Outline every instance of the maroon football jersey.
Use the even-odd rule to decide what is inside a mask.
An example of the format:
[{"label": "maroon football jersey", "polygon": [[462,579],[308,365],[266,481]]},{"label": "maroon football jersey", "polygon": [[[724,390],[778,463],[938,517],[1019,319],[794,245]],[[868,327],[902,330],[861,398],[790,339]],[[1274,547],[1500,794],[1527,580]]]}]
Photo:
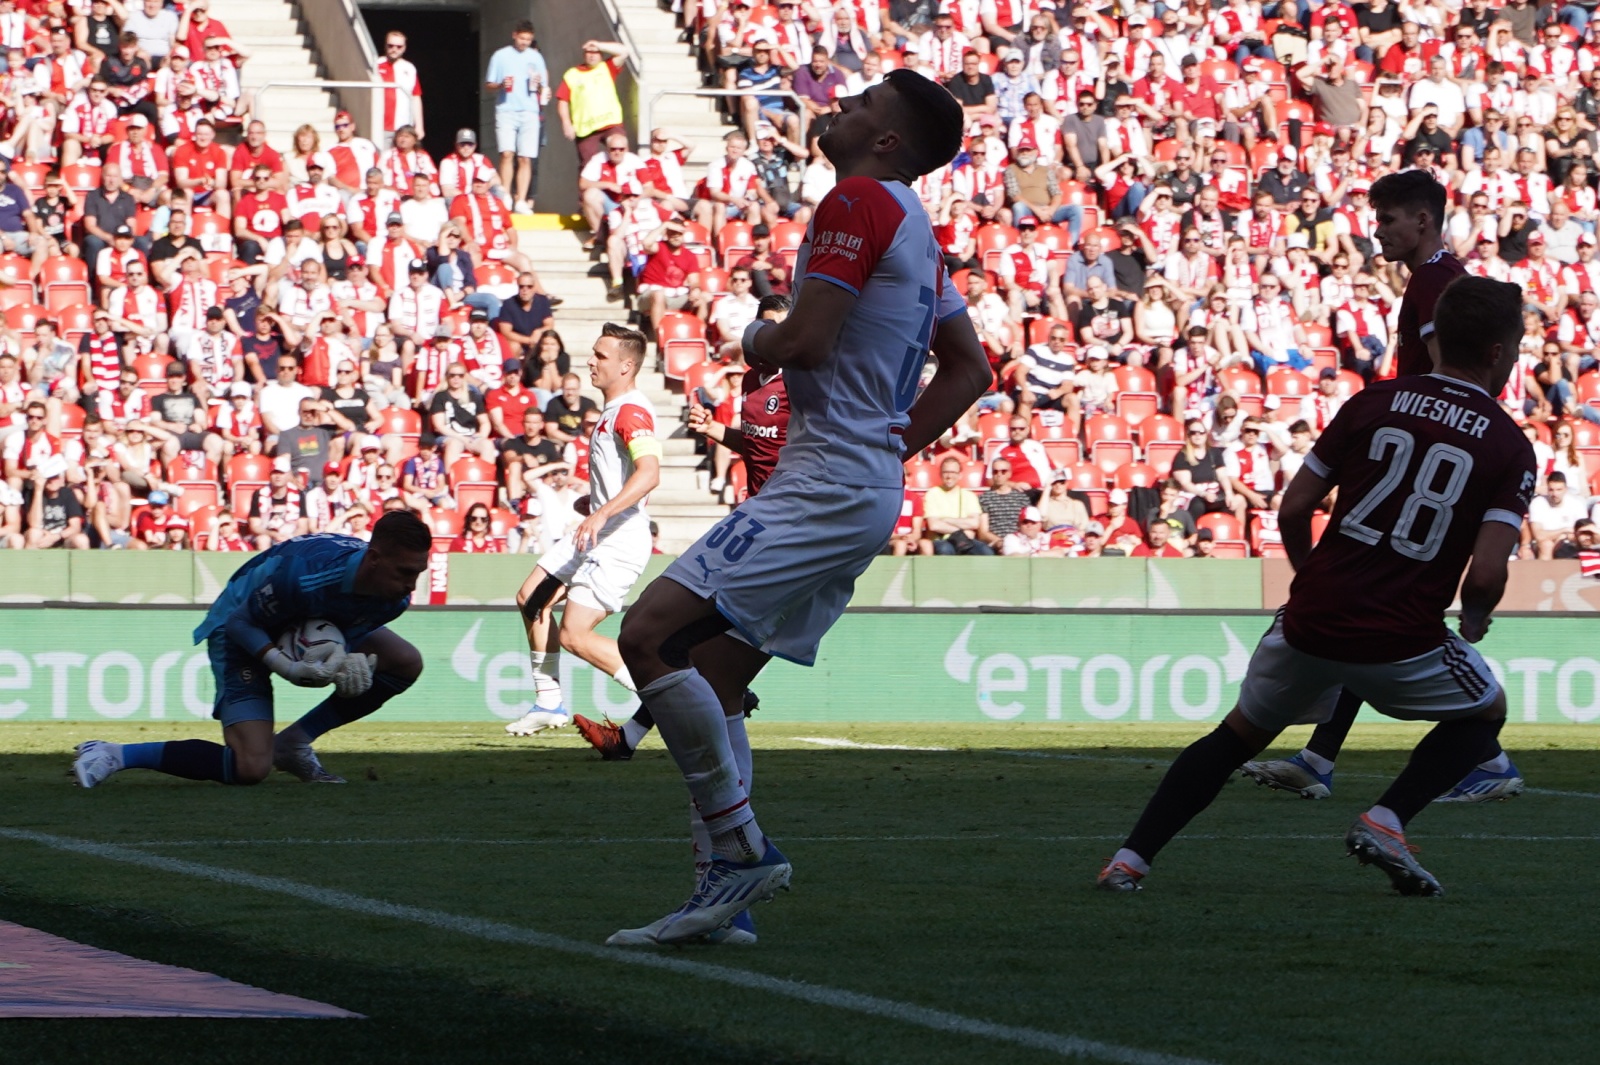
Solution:
[{"label": "maroon football jersey", "polygon": [[744,459],[747,473],[749,495],[755,495],[772,473],[777,463],[779,452],[786,440],[790,411],[786,386],[781,372],[763,380],[755,371],[745,375],[745,391],[741,411],[741,429],[745,442]]},{"label": "maroon football jersey", "polygon": [[1426,342],[1433,330],[1433,315],[1436,302],[1449,283],[1466,272],[1462,263],[1450,252],[1442,249],[1413,273],[1407,284],[1403,295],[1397,323],[1396,376],[1430,374],[1435,369]]},{"label": "maroon football jersey", "polygon": [[1305,459],[1305,468],[1339,486],[1337,503],[1326,531],[1293,581],[1284,621],[1284,636],[1294,648],[1317,657],[1346,662],[1393,662],[1427,653],[1446,640],[1444,613],[1454,598],[1482,523],[1496,520],[1520,528],[1536,482],[1534,450],[1496,400],[1471,385],[1432,374],[1376,383],[1351,397]]}]

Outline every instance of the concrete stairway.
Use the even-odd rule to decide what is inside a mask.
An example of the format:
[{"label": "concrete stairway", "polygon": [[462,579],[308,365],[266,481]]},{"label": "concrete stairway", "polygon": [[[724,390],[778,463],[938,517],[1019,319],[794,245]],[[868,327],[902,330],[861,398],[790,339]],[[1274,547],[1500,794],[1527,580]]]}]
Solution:
[{"label": "concrete stairway", "polygon": [[[566,230],[519,230],[519,249],[532,260],[547,291],[565,302],[556,311],[557,328],[572,359],[573,370],[584,377],[586,392],[598,400],[588,381],[586,369],[589,354],[605,321],[627,322],[625,305],[606,302],[606,268],[582,250],[583,233]],[[695,471],[701,460],[684,428],[685,403],[680,391],[670,390],[652,359],[650,371],[640,376],[640,386],[654,404],[665,453],[661,487],[651,496],[648,511],[660,525],[662,550],[675,554],[688,546],[728,510],[697,484]]]},{"label": "concrete stairway", "polygon": [[[722,136],[732,128],[722,124],[713,97],[663,96],[651,110],[650,103],[656,93],[666,90],[693,90],[701,87],[701,79],[690,44],[682,42],[673,12],[663,9],[656,0],[617,0],[619,15],[640,52],[640,120],[642,124],[648,108],[653,125],[664,127],[692,149],[687,175],[697,180],[706,164],[722,153]],[[641,140],[649,132],[641,128]]]},{"label": "concrete stairway", "polygon": [[[301,32],[298,4],[295,0],[211,0],[211,14],[223,23],[249,58],[240,70],[243,90],[253,92],[270,82],[314,80],[323,77],[310,39]],[[274,88],[262,99],[252,115],[267,123],[270,144],[284,153],[290,149],[294,130],[306,122],[317,128],[324,147],[332,142],[332,121],[336,108],[332,95],[320,89]]]}]

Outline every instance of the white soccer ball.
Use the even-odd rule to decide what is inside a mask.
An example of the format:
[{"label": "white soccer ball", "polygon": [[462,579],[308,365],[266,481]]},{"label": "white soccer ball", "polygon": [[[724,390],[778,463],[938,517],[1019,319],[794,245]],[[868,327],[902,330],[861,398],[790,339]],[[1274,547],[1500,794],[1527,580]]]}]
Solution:
[{"label": "white soccer ball", "polygon": [[342,633],[334,624],[322,619],[309,619],[296,625],[292,625],[277,638],[276,645],[284,654],[294,661],[325,662],[344,651],[344,638]]}]

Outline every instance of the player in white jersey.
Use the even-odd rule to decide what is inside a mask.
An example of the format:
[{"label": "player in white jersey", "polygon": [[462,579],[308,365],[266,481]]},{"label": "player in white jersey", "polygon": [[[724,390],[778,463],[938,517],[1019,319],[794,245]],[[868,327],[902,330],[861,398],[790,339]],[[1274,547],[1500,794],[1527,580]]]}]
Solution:
[{"label": "player in white jersey", "polygon": [[[927,214],[910,185],[951,161],[962,138],[962,109],[942,86],[912,71],[897,70],[859,96],[844,98],[820,145],[837,168],[838,183],[818,205],[797,260],[798,299],[783,323],[758,320],[745,329],[743,347],[753,367],[783,369],[791,406],[788,440],[766,485],[693,545],[629,608],[620,637],[623,658],[687,784],[701,819],[696,846],[705,858],[694,894],[684,906],[650,925],[618,932],[607,941],[619,946],[682,942],[713,936],[788,883],[792,867],[759,829],[749,799],[751,760],[743,719],[743,694],[772,654],[810,666],[822,636],[846,606],[856,578],[886,545],[903,507],[903,459],[931,444],[979,397],[992,377],[960,295],[949,284]],[[938,370],[919,397],[918,386],[931,343]]]},{"label": "player in white jersey", "polygon": [[[609,675],[631,691],[635,689],[614,640],[594,631],[606,617],[621,610],[627,595],[643,571],[653,550],[645,499],[659,484],[662,452],[651,403],[635,384],[645,356],[646,340],[640,332],[606,322],[589,358],[591,379],[606,401],[589,443],[590,493],[585,517],[570,536],[545,553],[518,592],[536,685],[536,702],[528,712],[505,728],[514,735],[529,735],[568,724],[571,715],[563,708],[559,676],[559,654],[565,649]],[[555,621],[553,607],[565,595],[560,622]]]}]

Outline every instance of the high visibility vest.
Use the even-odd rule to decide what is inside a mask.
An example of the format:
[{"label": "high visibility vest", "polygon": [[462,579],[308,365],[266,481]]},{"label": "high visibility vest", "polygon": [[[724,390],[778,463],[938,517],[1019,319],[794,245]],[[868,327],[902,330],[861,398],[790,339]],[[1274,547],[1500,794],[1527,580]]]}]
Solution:
[{"label": "high visibility vest", "polygon": [[576,137],[580,139],[609,126],[622,124],[624,116],[615,88],[613,76],[607,64],[601,62],[586,70],[574,67],[565,72],[563,79],[569,94],[568,103],[570,116]]}]

